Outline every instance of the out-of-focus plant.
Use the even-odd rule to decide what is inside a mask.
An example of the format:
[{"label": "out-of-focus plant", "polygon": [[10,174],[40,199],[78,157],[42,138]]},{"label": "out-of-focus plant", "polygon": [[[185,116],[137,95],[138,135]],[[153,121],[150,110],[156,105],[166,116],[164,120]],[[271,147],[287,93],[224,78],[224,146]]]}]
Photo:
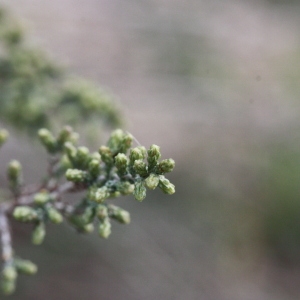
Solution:
[{"label": "out-of-focus plant", "polygon": [[299,174],[300,162],[300,157],[299,152],[289,148],[285,143],[285,149],[277,146],[271,155],[269,173],[266,179],[265,189],[263,191],[269,208],[263,212],[262,219],[262,228],[261,233],[271,255],[282,263],[295,265],[299,265],[300,261],[299,257],[300,245],[300,222],[299,218],[300,214],[299,189],[300,173]]},{"label": "out-of-focus plant", "polygon": [[81,121],[90,122],[94,120],[101,120],[114,127],[121,125],[121,115],[110,95],[89,82],[79,78],[68,76],[68,73],[53,62],[41,51],[30,47],[26,42],[22,28],[15,22],[12,19],[4,10],[0,9],[0,118],[5,122],[10,124],[14,127],[31,132],[36,132],[37,129],[43,127],[58,127],[62,124],[67,124],[74,125]]},{"label": "out-of-focus plant", "polygon": [[[111,233],[111,219],[123,224],[130,224],[130,213],[119,207],[111,204],[109,200],[120,196],[133,194],[136,200],[141,201],[146,197],[147,188],[152,190],[158,187],[167,195],[175,194],[175,187],[164,175],[173,170],[175,163],[171,158],[162,160],[159,146],[153,145],[147,150],[144,146],[132,147],[133,136],[120,129],[113,131],[106,145],[100,147],[97,152],[91,153],[87,147],[77,146],[78,134],[69,125],[57,130],[62,122],[76,124],[81,120],[90,120],[94,117],[103,119],[113,126],[120,124],[120,114],[109,97],[89,83],[81,80],[69,81],[65,73],[60,70],[41,53],[27,47],[23,39],[23,34],[1,9],[0,14],[0,120],[12,126],[30,132],[38,128],[38,137],[49,155],[46,176],[36,184],[26,185],[22,174],[22,166],[18,160],[11,161],[7,166],[8,192],[0,200],[0,235],[2,267],[1,282],[4,294],[14,293],[17,278],[20,273],[33,274],[37,272],[37,266],[30,261],[19,257],[12,244],[11,222],[15,221],[32,224],[32,244],[41,245],[46,235],[46,227],[48,223],[59,224],[66,221],[80,233],[91,233],[96,225],[100,237],[107,238]],[[85,193],[81,200],[67,201],[64,194]],[[8,138],[8,132],[2,128],[0,132],[0,148]],[[51,131],[59,132],[56,136]]]}]

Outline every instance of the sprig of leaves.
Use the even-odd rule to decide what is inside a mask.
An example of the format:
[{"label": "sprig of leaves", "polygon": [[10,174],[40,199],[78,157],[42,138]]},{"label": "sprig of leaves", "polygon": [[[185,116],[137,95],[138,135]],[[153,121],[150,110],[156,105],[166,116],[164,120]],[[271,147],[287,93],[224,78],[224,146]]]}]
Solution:
[{"label": "sprig of leaves", "polygon": [[[108,200],[122,196],[133,194],[136,200],[141,201],[146,197],[147,188],[152,190],[158,187],[165,193],[170,195],[175,193],[175,187],[164,175],[174,169],[175,163],[172,159],[160,160],[161,155],[159,146],[153,145],[147,150],[144,146],[132,147],[133,136],[119,129],[113,132],[105,146],[101,146],[97,152],[91,152],[88,148],[77,145],[79,136],[71,127],[66,126],[56,136],[47,129],[40,129],[38,133],[40,141],[50,156],[49,163],[48,176],[33,190],[29,191],[24,184],[21,164],[15,160],[10,162],[7,169],[7,176],[13,201],[0,203],[0,231],[2,238],[3,258],[2,281],[3,292],[8,295],[14,291],[18,272],[32,274],[37,271],[37,267],[29,261],[16,257],[12,248],[7,216],[11,213],[14,219],[20,222],[33,224],[32,239],[33,245],[41,245],[45,239],[47,223],[60,224],[65,220],[80,233],[92,233],[97,226],[98,235],[103,238],[108,238],[111,233],[111,221],[114,220],[122,224],[130,224],[130,213],[118,206],[110,204]],[[85,194],[79,202],[69,203],[63,200],[64,193],[72,193],[84,190]],[[2,130],[0,134],[0,145],[2,145],[8,136],[7,132]]]}]

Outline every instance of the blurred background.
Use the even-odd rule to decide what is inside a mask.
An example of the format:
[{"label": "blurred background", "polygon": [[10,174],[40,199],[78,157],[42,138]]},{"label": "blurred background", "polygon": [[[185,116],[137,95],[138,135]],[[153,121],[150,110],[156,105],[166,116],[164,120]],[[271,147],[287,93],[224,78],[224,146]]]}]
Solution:
[{"label": "blurred background", "polygon": [[[172,157],[176,162],[175,171],[168,177],[176,186],[176,195],[169,197],[153,191],[142,204],[132,200],[132,196],[114,201],[132,213],[131,226],[113,226],[113,233],[107,242],[94,236],[79,236],[67,226],[52,227],[43,246],[32,247],[27,229],[16,228],[16,244],[22,256],[34,260],[39,266],[38,276],[19,279],[19,289],[11,299],[59,299],[198,300],[287,300],[300,298],[300,104],[298,99],[300,90],[300,0],[226,0],[142,0],[59,0],[46,1],[32,0],[1,0],[0,5],[6,7],[27,29],[27,36],[32,44],[43,49],[58,63],[67,65],[72,72],[109,89],[117,96],[126,121],[125,129],[132,133],[139,142],[147,147],[154,143],[160,145],[164,158]],[[26,176],[36,182],[43,174],[46,154],[37,145],[32,149],[32,140],[25,136],[21,142],[13,141],[3,148],[0,165],[2,171],[10,158],[17,158],[23,163]],[[1,183],[6,177],[1,174]],[[106,141],[99,138],[99,144]]]}]

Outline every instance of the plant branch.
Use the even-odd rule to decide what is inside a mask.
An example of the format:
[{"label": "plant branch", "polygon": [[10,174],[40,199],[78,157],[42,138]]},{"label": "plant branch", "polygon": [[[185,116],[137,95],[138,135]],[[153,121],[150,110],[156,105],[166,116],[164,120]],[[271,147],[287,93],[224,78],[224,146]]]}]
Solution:
[{"label": "plant branch", "polygon": [[2,255],[1,257],[3,262],[6,262],[12,259],[13,255],[13,252],[11,242],[11,235],[7,217],[6,212],[8,207],[7,203],[2,203],[0,207],[0,231],[1,241]]}]

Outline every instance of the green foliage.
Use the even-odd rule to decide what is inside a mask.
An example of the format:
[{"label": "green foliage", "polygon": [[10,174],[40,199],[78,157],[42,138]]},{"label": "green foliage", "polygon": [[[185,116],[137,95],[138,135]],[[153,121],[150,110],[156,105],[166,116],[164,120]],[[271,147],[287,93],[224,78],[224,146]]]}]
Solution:
[{"label": "green foliage", "polygon": [[[31,238],[32,244],[41,245],[46,238],[47,224],[51,223],[58,225],[65,221],[81,233],[92,233],[96,226],[99,236],[106,239],[111,234],[112,220],[125,224],[130,224],[130,214],[125,210],[109,203],[110,199],[133,194],[136,200],[141,201],[146,197],[146,188],[153,189],[159,187],[165,194],[174,194],[175,187],[163,175],[172,171],[175,163],[170,159],[160,161],[161,154],[158,146],[152,145],[148,151],[142,146],[132,148],[133,136],[120,129],[113,131],[106,145],[100,146],[98,152],[92,152],[86,147],[77,145],[79,134],[70,126],[66,126],[55,135],[51,131],[57,131],[62,123],[86,125],[86,121],[102,120],[112,126],[120,125],[120,114],[109,95],[82,79],[70,79],[64,71],[59,68],[41,52],[26,46],[22,30],[8,17],[4,11],[0,9],[0,120],[16,128],[28,132],[38,131],[38,137],[49,156],[47,174],[40,182],[32,186],[24,185],[22,166],[16,159],[9,163],[6,171],[10,195],[0,205],[0,238],[2,253],[2,261],[1,284],[3,293],[8,295],[14,292],[19,272],[31,275],[37,273],[37,266],[30,261],[19,258],[12,247],[12,236],[10,226],[11,219],[23,223],[29,223],[33,227]],[[68,203],[63,199],[66,193],[84,192],[84,196],[77,202]],[[8,132],[0,128],[0,148],[8,138]]]},{"label": "green foliage", "polygon": [[4,10],[0,10],[0,114],[0,118],[14,127],[31,133],[42,127],[53,128],[58,128],[58,125],[67,124],[75,125],[88,119],[90,123],[102,121],[111,126],[120,126],[121,122],[121,116],[119,111],[113,101],[113,97],[106,92],[102,90],[90,83],[80,78],[70,77],[67,72],[57,65],[42,52],[27,45],[22,28],[8,16]]},{"label": "green foliage", "polygon": [[[161,154],[158,146],[152,145],[148,151],[143,147],[132,148],[132,136],[119,129],[113,132],[106,146],[101,146],[98,152],[91,153],[88,148],[77,146],[78,135],[71,127],[67,126],[60,131],[56,138],[48,129],[40,129],[38,135],[41,143],[50,156],[48,176],[29,193],[23,183],[22,166],[18,161],[14,160],[9,163],[7,170],[7,176],[13,201],[9,201],[0,204],[0,230],[2,237],[2,243],[4,262],[2,272],[2,289],[5,294],[11,294],[15,289],[16,281],[18,273],[34,274],[38,269],[32,262],[16,258],[12,248],[8,228],[7,217],[11,212],[14,219],[20,222],[33,224],[32,239],[33,245],[41,245],[46,237],[46,226],[49,222],[55,224],[60,224],[65,220],[79,232],[84,233],[92,233],[97,226],[99,237],[108,238],[111,233],[111,221],[114,220],[122,224],[130,224],[130,214],[125,210],[109,203],[109,199],[125,195],[133,194],[136,200],[141,201],[146,197],[146,188],[153,189],[159,187],[165,194],[173,194],[176,190],[169,180],[165,178],[164,174],[173,170],[175,164],[172,159],[159,161]],[[64,193],[84,192],[86,193],[78,203],[67,204],[63,200]],[[4,238],[7,234],[9,239]]]},{"label": "green foliage", "polygon": [[300,165],[300,156],[299,152],[284,145],[284,148],[277,146],[272,148],[269,172],[265,175],[264,199],[268,208],[262,215],[262,228],[261,233],[265,243],[272,255],[282,263],[291,264],[296,265],[300,263],[299,255],[300,247],[300,228],[299,217],[300,213],[299,190],[299,185],[300,175],[299,171]]}]

